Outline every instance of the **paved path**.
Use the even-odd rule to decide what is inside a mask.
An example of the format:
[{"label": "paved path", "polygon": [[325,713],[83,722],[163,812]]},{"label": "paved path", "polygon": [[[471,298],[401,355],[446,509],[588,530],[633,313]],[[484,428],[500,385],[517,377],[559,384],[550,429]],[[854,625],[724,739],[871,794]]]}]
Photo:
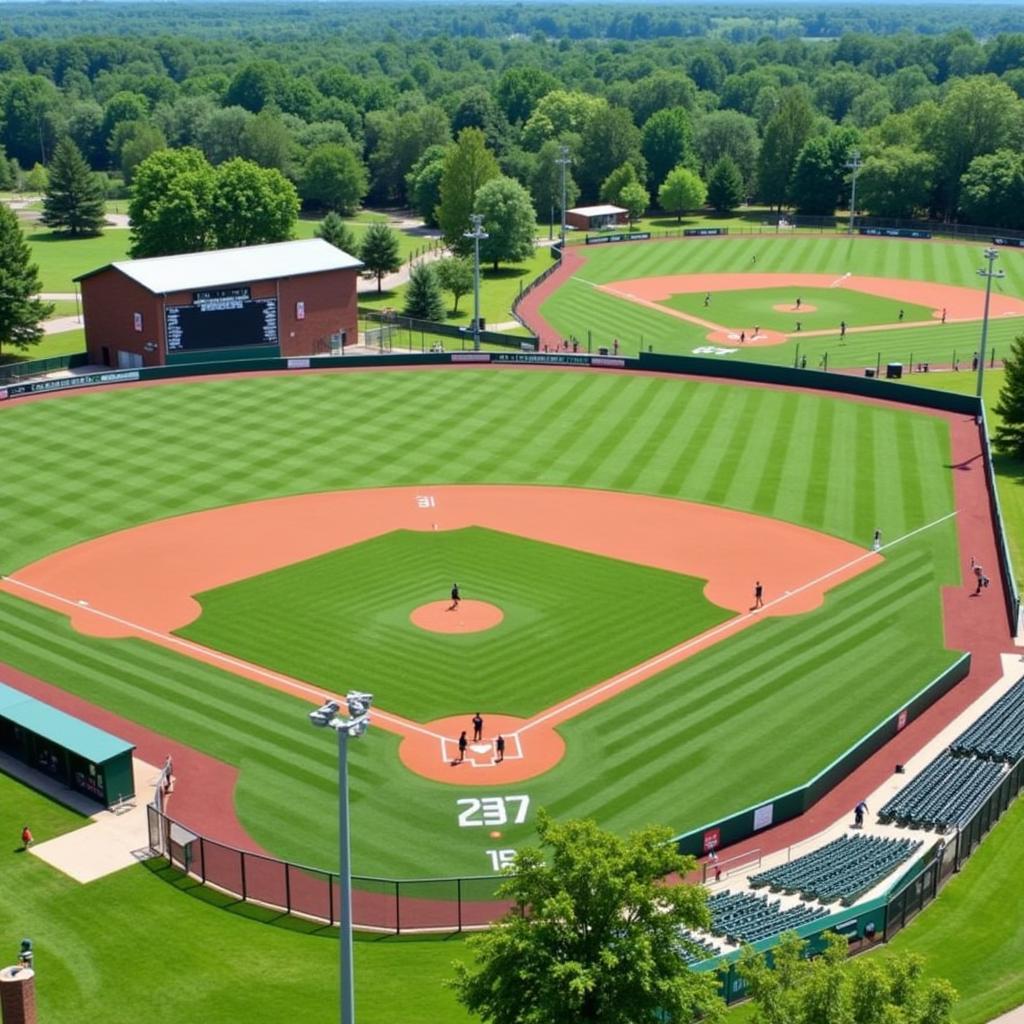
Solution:
[{"label": "paved path", "polygon": [[79,329],[83,326],[82,320],[77,316],[58,316],[43,322],[43,330],[46,335],[56,334]]}]

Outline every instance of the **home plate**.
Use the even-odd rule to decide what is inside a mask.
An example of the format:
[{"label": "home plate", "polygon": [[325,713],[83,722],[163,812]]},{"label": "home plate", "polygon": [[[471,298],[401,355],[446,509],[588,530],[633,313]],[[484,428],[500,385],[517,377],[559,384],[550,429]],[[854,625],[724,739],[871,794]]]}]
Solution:
[{"label": "home plate", "polygon": [[474,743],[469,745],[469,748],[472,752],[478,754],[485,754],[490,752],[492,748],[491,743]]}]

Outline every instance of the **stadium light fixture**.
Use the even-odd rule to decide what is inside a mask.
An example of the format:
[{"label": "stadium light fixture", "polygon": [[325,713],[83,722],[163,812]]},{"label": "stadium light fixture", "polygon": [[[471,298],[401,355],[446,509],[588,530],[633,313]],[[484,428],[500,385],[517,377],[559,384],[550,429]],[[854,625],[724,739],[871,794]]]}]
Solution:
[{"label": "stadium light fixture", "polygon": [[470,218],[472,225],[472,230],[464,233],[464,237],[474,241],[474,308],[473,331],[473,346],[475,351],[480,350],[480,303],[479,299],[480,261],[479,245],[481,240],[485,240],[490,236],[482,228],[483,217],[481,214],[471,214]]},{"label": "stadium light fixture", "polygon": [[845,166],[852,170],[851,185],[851,196],[849,226],[849,234],[853,234],[855,230],[856,206],[856,188],[857,174],[862,162],[860,153],[856,148],[850,152],[848,161]]},{"label": "stadium light fixture", "polygon": [[991,285],[993,279],[1001,279],[1005,277],[1005,272],[1001,270],[994,270],[994,262],[999,256],[999,252],[993,247],[988,247],[983,254],[988,263],[988,267],[977,270],[978,275],[986,278],[986,285],[983,318],[977,373],[977,396],[981,401],[983,394],[983,383],[989,316]]},{"label": "stadium light fixture", "polygon": [[566,172],[567,168],[571,163],[571,159],[569,155],[569,147],[563,144],[559,148],[559,156],[555,162],[561,166],[561,215],[560,238],[560,247],[564,251],[566,239]]},{"label": "stadium light fixture", "polygon": [[322,706],[309,714],[311,724],[320,728],[331,728],[337,733],[339,748],[339,896],[340,900],[339,923],[340,969],[340,1024],[354,1024],[355,1018],[351,866],[349,822],[348,766],[347,761],[348,739],[362,737],[371,721],[369,711],[373,701],[373,694],[350,690],[346,697],[348,717],[340,717],[340,704],[333,700],[326,701]]}]

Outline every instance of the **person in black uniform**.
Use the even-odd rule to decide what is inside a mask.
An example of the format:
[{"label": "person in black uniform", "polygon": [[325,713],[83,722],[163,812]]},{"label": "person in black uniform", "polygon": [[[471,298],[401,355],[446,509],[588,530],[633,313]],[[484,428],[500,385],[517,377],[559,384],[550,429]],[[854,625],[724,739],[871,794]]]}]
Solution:
[{"label": "person in black uniform", "polygon": [[760,581],[756,581],[754,589],[755,609],[763,607],[763,587]]},{"label": "person in black uniform", "polygon": [[466,731],[462,731],[458,740],[458,745],[459,753],[458,762],[463,762],[465,758],[465,754],[468,743]]},{"label": "person in black uniform", "polygon": [[502,735],[498,735],[496,739],[497,762],[501,762],[504,760],[505,740]]},{"label": "person in black uniform", "polygon": [[457,583],[453,583],[451,590],[451,604],[448,610],[456,610],[460,602],[460,591]]},{"label": "person in black uniform", "polygon": [[473,741],[478,742],[482,740],[484,723],[482,717],[478,711],[472,719],[473,731]]}]

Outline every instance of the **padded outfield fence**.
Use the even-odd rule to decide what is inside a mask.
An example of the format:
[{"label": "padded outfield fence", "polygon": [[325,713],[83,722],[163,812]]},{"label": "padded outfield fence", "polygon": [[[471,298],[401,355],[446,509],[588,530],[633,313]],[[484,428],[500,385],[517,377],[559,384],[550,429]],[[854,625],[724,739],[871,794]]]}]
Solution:
[{"label": "padded outfield fence", "polygon": [[[247,851],[201,836],[150,804],[147,808],[150,849],[199,882],[250,903],[334,926],[339,922],[340,896],[338,874]],[[405,931],[435,931],[454,932],[485,927],[512,907],[512,902],[499,900],[495,893],[502,876],[490,875],[406,880],[353,875],[353,922],[358,929],[399,934]]]}]

